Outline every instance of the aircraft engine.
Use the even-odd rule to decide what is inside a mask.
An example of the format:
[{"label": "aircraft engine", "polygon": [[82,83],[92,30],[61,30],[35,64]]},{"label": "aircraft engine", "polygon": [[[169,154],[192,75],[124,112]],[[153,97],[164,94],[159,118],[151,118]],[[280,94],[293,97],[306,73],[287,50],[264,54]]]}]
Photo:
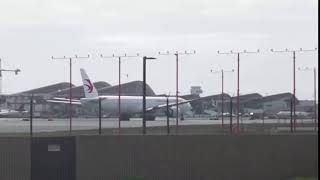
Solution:
[{"label": "aircraft engine", "polygon": [[[169,112],[169,117],[176,117],[176,107],[171,107],[170,109],[169,107],[169,111],[168,114]],[[179,107],[179,112],[181,112],[180,108]]]}]

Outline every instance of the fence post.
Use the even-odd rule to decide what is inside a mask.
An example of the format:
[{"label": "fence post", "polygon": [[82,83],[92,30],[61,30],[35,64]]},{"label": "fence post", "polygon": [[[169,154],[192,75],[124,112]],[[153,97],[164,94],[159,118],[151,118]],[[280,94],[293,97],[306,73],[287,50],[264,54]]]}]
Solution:
[{"label": "fence post", "polygon": [[290,132],[293,133],[293,120],[292,115],[293,117],[293,110],[292,112],[293,108],[293,103],[291,98],[290,103]]},{"label": "fence post", "polygon": [[102,117],[101,112],[101,98],[98,99],[99,105],[99,135],[101,135],[101,115]]},{"label": "fence post", "polygon": [[167,123],[167,135],[171,134],[170,133],[169,117],[169,100],[167,96],[166,105],[166,109]]},{"label": "fence post", "polygon": [[33,93],[30,98],[30,135],[32,138],[33,134]]},{"label": "fence post", "polygon": [[[230,134],[234,133],[233,132],[233,127],[232,118],[232,114],[233,108],[232,110],[233,106],[232,97],[230,99]],[[222,115],[223,117],[223,114]]]}]

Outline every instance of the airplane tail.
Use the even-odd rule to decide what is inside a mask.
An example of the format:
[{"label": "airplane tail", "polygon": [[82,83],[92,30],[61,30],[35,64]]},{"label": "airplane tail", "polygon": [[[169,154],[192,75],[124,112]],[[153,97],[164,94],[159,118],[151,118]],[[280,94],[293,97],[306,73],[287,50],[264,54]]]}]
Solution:
[{"label": "airplane tail", "polygon": [[81,68],[80,70],[82,78],[84,91],[86,99],[87,98],[91,98],[98,97],[98,92],[89,78],[85,70]]}]

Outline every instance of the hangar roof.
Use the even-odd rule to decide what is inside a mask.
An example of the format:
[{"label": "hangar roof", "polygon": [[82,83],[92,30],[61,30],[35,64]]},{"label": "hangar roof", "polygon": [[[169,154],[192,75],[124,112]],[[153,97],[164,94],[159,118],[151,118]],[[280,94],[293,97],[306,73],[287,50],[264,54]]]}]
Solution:
[{"label": "hangar roof", "polygon": [[[13,95],[26,94],[50,94],[54,92],[68,88],[69,88],[70,84],[69,82],[60,82],[62,83],[58,83],[50,85],[45,86],[38,88],[25,91],[18,93],[13,94]],[[73,83],[72,86],[74,87]]]},{"label": "hangar roof", "polygon": [[[257,99],[261,99],[263,96],[257,93],[250,93],[252,94],[247,94],[241,95],[239,96],[240,102],[244,102],[253,100]],[[237,96],[235,96],[233,97],[232,98],[234,102],[237,100]]]},{"label": "hangar roof", "polygon": [[[134,96],[142,96],[143,84],[143,82],[141,81],[134,81],[122,84],[121,85],[121,95]],[[118,95],[118,92],[119,86],[117,85],[108,87],[98,89],[98,93],[101,95]],[[147,83],[146,88],[146,95],[149,96],[154,96],[156,95],[150,86]]]},{"label": "hangar roof", "polygon": [[293,94],[288,92],[287,93],[283,93],[277,94],[266,96],[263,98],[265,102],[266,101],[272,101],[280,99],[291,99],[293,96]]}]

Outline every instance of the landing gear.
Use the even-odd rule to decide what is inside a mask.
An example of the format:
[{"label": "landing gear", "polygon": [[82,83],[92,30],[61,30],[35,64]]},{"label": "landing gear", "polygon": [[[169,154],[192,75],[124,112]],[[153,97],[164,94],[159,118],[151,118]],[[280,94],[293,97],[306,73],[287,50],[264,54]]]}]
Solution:
[{"label": "landing gear", "polygon": [[129,121],[130,120],[130,116],[126,114],[121,114],[120,116],[120,120],[123,121]]},{"label": "landing gear", "polygon": [[184,117],[184,115],[182,113],[180,116],[180,120],[185,120]]},{"label": "landing gear", "polygon": [[152,115],[146,115],[146,120],[149,121],[155,121],[155,119],[156,117]]}]

